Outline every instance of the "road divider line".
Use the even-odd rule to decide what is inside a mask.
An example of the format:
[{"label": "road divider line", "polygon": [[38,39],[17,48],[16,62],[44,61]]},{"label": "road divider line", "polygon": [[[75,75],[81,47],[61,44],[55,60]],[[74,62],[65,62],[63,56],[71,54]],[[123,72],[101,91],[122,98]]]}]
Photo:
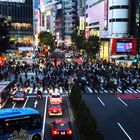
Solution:
[{"label": "road divider line", "polygon": [[105,105],[101,99],[99,98],[101,97],[97,97],[100,102],[104,107]]},{"label": "road divider line", "polygon": [[118,98],[125,106],[129,106],[119,97]]},{"label": "road divider line", "polygon": [[47,108],[47,104],[48,96],[46,96],[45,106],[44,113],[43,123],[42,134],[42,140],[44,140],[44,135],[45,129],[46,117]]},{"label": "road divider line", "polygon": [[118,121],[117,123],[118,125],[128,138],[129,140],[133,140],[132,139],[124,129]]},{"label": "road divider line", "polygon": [[29,98],[28,96],[24,104],[23,108],[25,108],[26,105]]}]

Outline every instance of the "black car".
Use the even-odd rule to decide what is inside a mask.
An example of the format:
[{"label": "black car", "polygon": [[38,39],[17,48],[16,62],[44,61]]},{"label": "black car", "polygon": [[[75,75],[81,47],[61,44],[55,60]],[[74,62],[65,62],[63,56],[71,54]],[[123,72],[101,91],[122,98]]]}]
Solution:
[{"label": "black car", "polygon": [[63,139],[61,138],[65,138],[69,139],[70,138],[71,140],[73,133],[73,131],[71,126],[71,122],[69,120],[65,119],[57,119],[51,122],[51,130],[53,139],[59,138]]},{"label": "black car", "polygon": [[25,92],[21,91],[16,91],[14,95],[11,96],[12,100],[15,101],[25,101],[26,99],[26,97]]}]

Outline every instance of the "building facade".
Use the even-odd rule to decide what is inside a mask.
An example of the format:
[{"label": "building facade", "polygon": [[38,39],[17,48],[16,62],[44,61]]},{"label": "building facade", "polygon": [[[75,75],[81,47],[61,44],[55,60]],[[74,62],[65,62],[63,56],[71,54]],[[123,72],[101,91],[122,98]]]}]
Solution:
[{"label": "building facade", "polygon": [[14,41],[22,41],[31,43],[33,38],[33,0],[14,0],[16,1],[10,0],[0,0],[0,15],[5,17],[9,19],[10,20],[12,24],[12,28],[10,32],[11,36],[16,40]]},{"label": "building facade", "polygon": [[79,20],[78,31],[79,35],[80,33],[84,33],[86,21],[85,23],[85,16],[86,4],[86,0],[79,0],[77,6],[77,11]]},{"label": "building facade", "polygon": [[137,54],[140,55],[140,0],[131,0],[131,5],[130,20],[130,33],[133,38],[137,38]]},{"label": "building facade", "polygon": [[78,24],[79,24],[78,20],[77,5],[77,0],[64,0],[64,30],[65,28],[64,33],[64,40],[66,45],[69,46],[71,45],[71,34],[75,31]]},{"label": "building facade", "polygon": [[63,45],[63,44],[67,45],[71,45],[71,35],[76,28],[78,20],[77,9],[77,0],[45,0],[47,1],[42,1],[41,8],[40,7],[41,11],[42,18],[39,20],[41,20],[41,24],[40,22],[42,29],[40,30],[45,30],[51,32],[55,38],[55,40],[57,43],[57,45]]},{"label": "building facade", "polygon": [[[134,19],[138,19],[139,8],[140,6],[138,6],[138,2],[132,2],[133,0],[105,0],[87,0],[86,3],[86,25],[85,36],[96,35],[100,36],[100,58],[108,60],[112,60],[117,59],[115,60],[122,58],[126,59],[133,58],[136,56],[137,50],[137,39],[136,37],[139,32],[138,24],[136,25],[136,21],[137,20],[132,20],[135,21],[135,25],[131,20],[132,18]],[[135,16],[131,17],[131,12],[135,12]],[[132,11],[134,7],[136,10]],[[133,29],[134,26],[131,25],[137,26]]]}]

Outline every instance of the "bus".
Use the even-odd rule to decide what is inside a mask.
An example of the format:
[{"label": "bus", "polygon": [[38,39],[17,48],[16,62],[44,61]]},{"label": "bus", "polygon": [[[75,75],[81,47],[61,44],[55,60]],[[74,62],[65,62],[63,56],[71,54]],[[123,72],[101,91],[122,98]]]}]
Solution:
[{"label": "bus", "polygon": [[40,113],[36,110],[32,108],[2,108],[4,109],[0,109],[0,140],[41,140],[42,136],[41,137],[42,125],[42,119]]},{"label": "bus", "polygon": [[9,99],[12,85],[12,82],[10,81],[3,81],[5,82],[0,82],[0,108],[4,107],[5,104],[8,99]]}]

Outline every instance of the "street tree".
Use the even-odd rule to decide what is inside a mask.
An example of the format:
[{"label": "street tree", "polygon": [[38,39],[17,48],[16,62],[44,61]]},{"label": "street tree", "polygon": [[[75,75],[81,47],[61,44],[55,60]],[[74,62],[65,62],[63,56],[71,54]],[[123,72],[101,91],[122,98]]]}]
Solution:
[{"label": "street tree", "polygon": [[54,50],[54,39],[51,33],[46,31],[41,31],[43,32],[40,32],[38,37],[39,41],[39,44],[42,46],[40,47],[46,48],[44,47],[50,46],[50,49],[51,51]]},{"label": "street tree", "polygon": [[83,50],[85,46],[85,39],[84,35],[79,35],[75,33],[74,32],[71,36],[72,41],[76,46],[76,48],[79,52],[82,48]]},{"label": "street tree", "polygon": [[94,58],[96,57],[96,55],[98,52],[100,48],[99,43],[99,37],[97,36],[90,36],[87,41],[86,44],[86,48],[85,49],[88,57],[91,58],[91,57]]},{"label": "street tree", "polygon": [[11,27],[11,23],[4,17],[1,17],[0,20],[0,54],[4,53],[6,50],[10,48],[10,40],[9,31]]}]

